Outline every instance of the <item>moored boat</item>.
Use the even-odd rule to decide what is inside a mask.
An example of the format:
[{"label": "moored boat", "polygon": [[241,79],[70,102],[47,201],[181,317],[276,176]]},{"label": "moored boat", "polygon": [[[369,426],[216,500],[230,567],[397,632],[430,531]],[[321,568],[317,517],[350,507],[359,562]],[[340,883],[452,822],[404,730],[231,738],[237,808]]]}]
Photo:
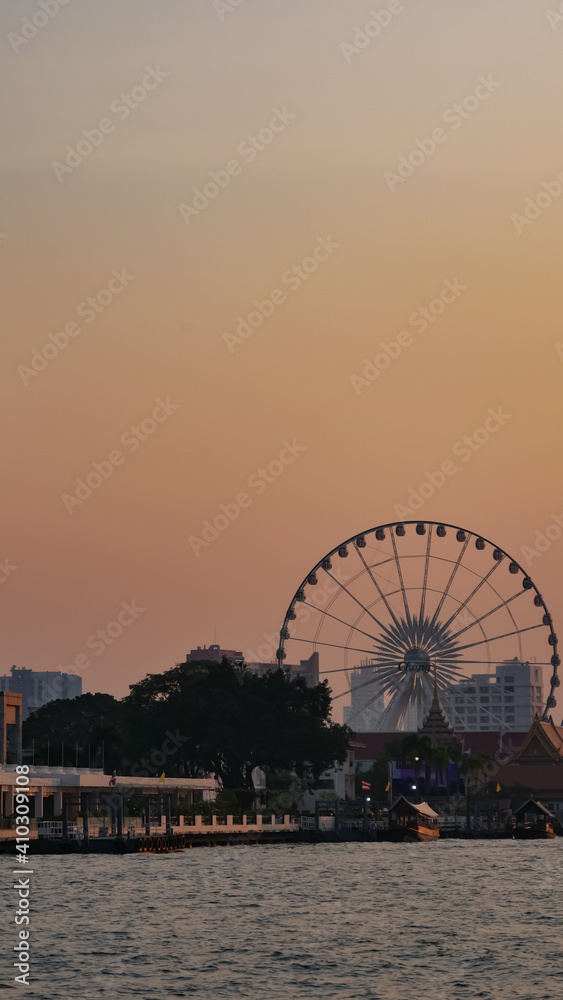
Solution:
[{"label": "moored boat", "polygon": [[440,834],[438,823],[439,815],[425,802],[416,804],[409,801],[402,795],[391,807],[389,814],[389,836],[394,841],[415,841],[424,842],[438,839]]},{"label": "moored boat", "polygon": [[555,815],[532,797],[515,811],[515,822],[514,835],[516,839],[553,839],[557,836],[554,827]]}]

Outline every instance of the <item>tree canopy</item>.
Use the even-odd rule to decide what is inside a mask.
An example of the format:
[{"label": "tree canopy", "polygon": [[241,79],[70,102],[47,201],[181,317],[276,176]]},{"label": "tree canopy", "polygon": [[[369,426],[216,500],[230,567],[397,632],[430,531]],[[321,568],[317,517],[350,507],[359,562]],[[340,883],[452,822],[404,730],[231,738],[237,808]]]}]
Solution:
[{"label": "tree canopy", "polygon": [[119,702],[110,695],[84,695],[76,699],[52,702],[32,714],[24,725],[24,741],[29,746],[32,739],[42,746],[47,740],[99,744],[104,739],[106,768],[136,775],[154,775],[163,771],[172,776],[195,776],[214,773],[226,788],[249,793],[253,790],[252,772],[257,766],[268,772],[292,771],[304,782],[312,781],[336,762],[344,763],[351,731],[331,720],[331,696],[327,681],[310,688],[303,677],[294,678],[282,669],[260,675],[224,659],[221,663],[206,661],[185,663],[163,672],[150,674],[130,687],[130,694]]}]

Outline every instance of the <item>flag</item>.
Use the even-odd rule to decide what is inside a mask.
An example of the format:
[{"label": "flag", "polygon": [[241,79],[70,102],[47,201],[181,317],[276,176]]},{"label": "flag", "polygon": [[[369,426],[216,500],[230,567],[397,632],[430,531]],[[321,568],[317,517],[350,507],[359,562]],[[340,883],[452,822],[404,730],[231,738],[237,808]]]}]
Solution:
[{"label": "flag", "polygon": [[362,780],[362,784],[361,785],[362,791],[369,791],[371,788],[371,784],[364,780]]},{"label": "flag", "polygon": [[501,787],[500,783],[497,783],[496,787],[496,791],[497,793],[501,791]]},{"label": "flag", "polygon": [[165,772],[162,772],[162,773],[157,784],[164,783],[165,779]]},{"label": "flag", "polygon": [[389,780],[388,782],[385,789],[386,792],[390,791],[391,786]]},{"label": "flag", "polygon": [[113,786],[116,784],[117,774],[115,769],[109,781],[109,786]]}]

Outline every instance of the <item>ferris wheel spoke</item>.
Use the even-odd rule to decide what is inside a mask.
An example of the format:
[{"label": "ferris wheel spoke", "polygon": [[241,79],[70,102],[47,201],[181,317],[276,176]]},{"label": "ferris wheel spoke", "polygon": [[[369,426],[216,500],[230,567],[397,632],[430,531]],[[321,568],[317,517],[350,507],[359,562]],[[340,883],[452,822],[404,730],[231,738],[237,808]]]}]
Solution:
[{"label": "ferris wheel spoke", "polygon": [[306,606],[318,612],[318,613],[334,620],[357,632],[371,640],[376,641],[376,637],[360,629],[356,626],[337,617],[329,612],[315,606],[306,601],[302,602]]},{"label": "ferris wheel spoke", "polygon": [[402,593],[406,617],[409,628],[412,628],[412,623],[409,606],[407,600],[405,587],[396,544],[395,534],[392,529],[390,532],[398,575],[400,586]]},{"label": "ferris wheel spoke", "polygon": [[[370,567],[367,563],[358,547],[355,545],[356,551],[369,575],[381,598],[384,602],[387,609],[394,622],[398,627],[399,623],[393,610],[388,602],[386,595],[384,594],[374,576]],[[393,585],[393,581],[386,581]]]},{"label": "ferris wheel spoke", "polygon": [[339,581],[328,569],[324,571],[332,578],[345,593],[360,607],[385,633],[390,635],[392,634],[389,628],[384,623],[380,621],[352,594],[350,590]]},{"label": "ferris wheel spoke", "polygon": [[364,648],[353,647],[346,645],[326,642],[316,639],[306,639],[306,638],[290,636],[288,641],[292,640],[299,643],[303,643],[315,645],[320,645],[343,650],[365,653],[372,657],[373,657],[373,649],[369,650]]},{"label": "ferris wheel spoke", "polygon": [[494,637],[490,637],[486,640],[482,640],[462,646],[457,647],[459,651],[481,645],[485,642],[492,642],[503,638],[507,638],[516,635],[520,635],[524,632],[532,631],[539,628],[544,628],[543,623],[540,624],[520,629]]},{"label": "ferris wheel spoke", "polygon": [[432,539],[432,525],[429,525],[427,546],[425,562],[423,585],[421,599],[419,618],[419,622],[422,623],[424,619],[425,602],[429,568],[431,543]]},{"label": "ferris wheel spoke", "polygon": [[446,629],[462,611],[466,608],[468,604],[489,579],[502,563],[500,561],[496,561],[483,579],[479,582],[471,593],[459,607],[454,612],[448,620],[448,621],[444,623],[444,628]]},{"label": "ferris wheel spoke", "polygon": [[436,623],[442,607],[455,577],[460,566],[469,543],[471,535],[470,537],[469,533],[460,552],[440,601],[435,611],[430,624],[432,628]]},{"label": "ferris wheel spoke", "polygon": [[375,676],[355,686],[355,688],[350,687],[340,694],[333,696],[333,700],[336,700],[340,698],[345,697],[353,690],[359,690],[377,683],[383,692],[385,689],[385,683],[387,683],[386,672],[382,671]]},{"label": "ferris wheel spoke", "polygon": [[508,599],[504,600],[497,606],[469,624],[456,633],[452,634],[451,639],[455,640],[461,635],[468,630],[479,624],[486,619],[500,610],[504,608],[518,597],[528,592],[521,590]]}]

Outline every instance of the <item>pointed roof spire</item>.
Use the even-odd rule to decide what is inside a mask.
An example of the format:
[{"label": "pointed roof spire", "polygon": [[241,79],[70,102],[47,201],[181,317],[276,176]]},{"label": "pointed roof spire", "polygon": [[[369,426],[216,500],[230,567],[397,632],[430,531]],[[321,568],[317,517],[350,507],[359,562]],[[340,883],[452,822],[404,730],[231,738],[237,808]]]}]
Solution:
[{"label": "pointed roof spire", "polygon": [[438,694],[436,675],[436,668],[434,672],[433,697],[431,707],[422,727],[418,730],[419,734],[428,736],[436,745],[453,745],[461,743],[461,738],[456,734],[454,729],[447,718],[441,706]]}]

